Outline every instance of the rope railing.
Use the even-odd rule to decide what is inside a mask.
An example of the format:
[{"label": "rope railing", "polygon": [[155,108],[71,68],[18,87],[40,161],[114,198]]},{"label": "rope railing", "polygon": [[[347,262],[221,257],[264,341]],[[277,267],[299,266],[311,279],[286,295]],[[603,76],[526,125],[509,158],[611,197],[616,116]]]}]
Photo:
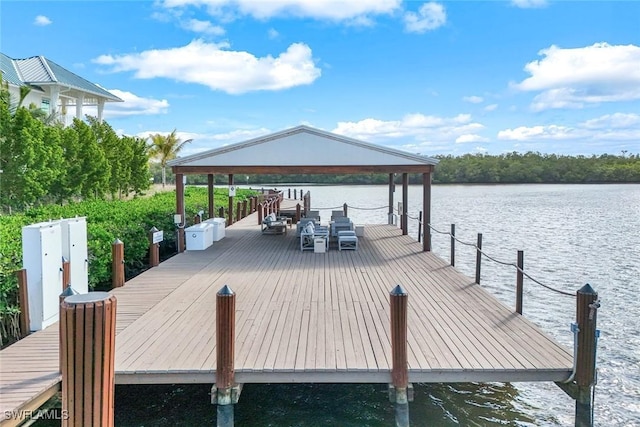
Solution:
[{"label": "rope railing", "polygon": [[439,234],[449,235],[452,239],[464,245],[474,247],[479,253],[487,258],[492,261],[499,264],[507,266],[511,266],[535,283],[547,289],[562,295],[574,297],[577,294],[564,291],[545,284],[536,279],[526,272],[515,263],[511,262],[506,262],[498,259],[490,255],[485,252],[476,244],[462,241],[450,232],[438,230],[430,224],[426,224],[430,229]]}]

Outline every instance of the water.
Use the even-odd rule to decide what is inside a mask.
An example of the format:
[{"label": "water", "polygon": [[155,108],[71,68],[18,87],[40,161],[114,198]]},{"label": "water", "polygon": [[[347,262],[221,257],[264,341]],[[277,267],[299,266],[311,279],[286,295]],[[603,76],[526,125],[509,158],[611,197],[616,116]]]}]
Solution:
[{"label": "water", "polygon": [[[448,231],[451,223],[455,223],[457,237],[474,244],[478,232],[483,233],[483,249],[500,260],[515,262],[517,249],[524,250],[525,270],[539,280],[556,288],[572,292],[589,282],[598,292],[603,305],[598,314],[598,326],[601,331],[597,360],[599,373],[595,396],[595,425],[612,426],[640,426],[640,299],[635,295],[640,281],[640,185],[501,185],[497,186],[434,186],[432,194],[432,225],[440,230]],[[487,425],[558,426],[573,425],[574,402],[553,384],[547,383],[415,384],[415,401],[410,404],[411,422],[413,426],[483,426]],[[393,409],[387,398],[385,385],[248,385],[244,387],[236,412],[237,426],[393,426]],[[118,386],[116,392],[116,426],[194,426],[215,424],[215,406],[209,405],[208,385],[182,385],[178,386]],[[327,221],[332,210],[346,202],[350,205],[349,216],[357,223],[387,223],[387,209],[371,209],[388,204],[387,186],[301,186],[311,191],[313,209],[321,208],[321,217]],[[525,278],[524,291],[524,315],[568,348],[572,347],[571,323],[575,316],[575,300],[546,290]],[[515,305],[515,269],[482,260],[482,285],[511,307]],[[474,277],[475,253],[473,248],[457,245],[456,267],[469,276]],[[410,186],[408,215],[416,218],[422,207],[422,187]],[[432,240],[434,252],[449,259],[449,236],[434,234]],[[417,237],[417,221],[409,220],[409,234]],[[395,201],[401,200],[401,187],[397,186]]]}]

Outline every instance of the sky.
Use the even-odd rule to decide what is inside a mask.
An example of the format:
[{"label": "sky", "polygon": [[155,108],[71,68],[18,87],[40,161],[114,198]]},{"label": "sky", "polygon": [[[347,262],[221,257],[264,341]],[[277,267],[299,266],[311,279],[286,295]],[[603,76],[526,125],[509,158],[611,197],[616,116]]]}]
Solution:
[{"label": "sky", "polygon": [[290,0],[24,1],[0,1],[0,51],[13,59],[41,55],[124,99],[124,103],[107,103],[104,118],[118,133],[143,137],[176,129],[180,139],[194,139],[181,153],[186,155],[275,132],[302,124],[377,144],[427,156],[474,153],[499,154],[516,151],[576,155],[640,153],[640,2],[519,0],[508,1]]}]

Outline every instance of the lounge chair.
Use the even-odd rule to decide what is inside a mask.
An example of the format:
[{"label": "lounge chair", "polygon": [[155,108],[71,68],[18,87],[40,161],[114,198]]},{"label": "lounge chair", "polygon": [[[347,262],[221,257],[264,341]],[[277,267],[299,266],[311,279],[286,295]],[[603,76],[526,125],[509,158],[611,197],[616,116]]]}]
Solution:
[{"label": "lounge chair", "polygon": [[300,234],[300,245],[301,251],[310,250],[315,250],[315,239],[320,237],[324,239],[325,245],[325,249],[328,250],[329,244],[329,232],[328,227],[319,226],[314,224],[313,222],[309,222],[302,230]]},{"label": "lounge chair", "polygon": [[340,231],[338,234],[338,247],[339,251],[346,250],[357,250],[358,246],[358,238],[355,233],[355,231],[349,231]]},{"label": "lounge chair", "polygon": [[354,231],[354,225],[348,217],[336,217],[331,226],[331,236],[337,238],[340,231]]},{"label": "lounge chair", "polygon": [[274,213],[271,213],[265,217],[262,222],[261,229],[262,234],[287,234],[287,224],[286,220],[278,219]]}]

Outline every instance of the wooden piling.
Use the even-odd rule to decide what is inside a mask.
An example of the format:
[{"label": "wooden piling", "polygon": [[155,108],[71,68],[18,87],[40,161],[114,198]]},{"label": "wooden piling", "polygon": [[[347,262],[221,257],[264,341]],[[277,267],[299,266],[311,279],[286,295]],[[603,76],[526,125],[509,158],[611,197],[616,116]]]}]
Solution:
[{"label": "wooden piling", "polygon": [[242,218],[242,202],[238,201],[236,204],[236,222],[241,220]]},{"label": "wooden piling", "polygon": [[524,265],[524,252],[518,249],[517,256],[517,265],[518,269],[517,272],[516,295],[516,312],[522,315],[523,311],[523,281],[524,277],[523,273]]},{"label": "wooden piling", "polygon": [[596,377],[597,311],[600,305],[597,292],[588,284],[587,284],[577,291],[576,314],[578,328],[575,381],[577,389],[575,408],[575,425],[581,427],[593,427],[593,388],[595,384]]},{"label": "wooden piling", "polygon": [[62,290],[60,291],[64,291],[66,287],[70,284],[70,275],[71,277],[70,262],[64,257],[62,257]]},{"label": "wooden piling", "polygon": [[482,233],[478,233],[477,238],[476,262],[475,277],[475,282],[480,285],[481,275],[481,263],[482,255],[481,251],[482,247]]},{"label": "wooden piling", "polygon": [[17,278],[19,290],[19,296],[20,314],[19,318],[21,335],[23,337],[29,335],[30,331],[29,305],[28,294],[27,269],[21,269],[16,271]]},{"label": "wooden piling", "polygon": [[288,197],[286,198],[291,199],[291,188],[288,188]]},{"label": "wooden piling", "polygon": [[419,212],[418,225],[418,240],[419,244],[421,242],[422,226],[423,225],[422,222],[423,212],[421,211]]},{"label": "wooden piling", "polygon": [[392,357],[392,387],[393,389],[392,400],[395,405],[395,410],[396,426],[403,427],[409,427],[409,411],[408,404],[409,400],[408,389],[408,369],[407,346],[407,310],[408,294],[399,284],[390,292],[391,339]]},{"label": "wooden piling", "polygon": [[300,221],[301,217],[301,205],[298,203],[296,206],[296,211],[295,222],[297,223]]},{"label": "wooden piling", "polygon": [[263,220],[263,216],[264,212],[262,203],[259,203],[258,206],[258,225],[261,225]]},{"label": "wooden piling", "polygon": [[154,226],[148,231],[149,245],[149,268],[155,267],[159,265],[159,243],[154,243],[153,240],[154,233],[160,231]]},{"label": "wooden piling", "polygon": [[343,206],[343,212],[345,217],[348,217],[348,207],[347,203],[344,203]]},{"label": "wooden piling", "polygon": [[224,208],[223,207],[219,207],[218,212],[218,217],[220,218],[224,218],[225,216],[224,212]]},{"label": "wooden piling", "polygon": [[455,236],[455,224],[451,224],[450,233],[450,262],[451,266],[455,266],[455,245],[456,241]]},{"label": "wooden piling", "polygon": [[217,425],[220,427],[232,427],[234,423],[234,419],[233,404],[237,402],[237,393],[234,394],[234,388],[237,390],[235,382],[235,370],[234,366],[235,344],[235,294],[226,284],[216,295],[216,383],[215,402],[217,405]]},{"label": "wooden piling", "polygon": [[201,218],[200,214],[196,214],[194,217],[194,224],[200,224],[201,222]]},{"label": "wooden piling", "polygon": [[294,200],[297,200],[298,198],[297,193],[297,189],[294,189]]},{"label": "wooden piling", "polygon": [[105,292],[91,292],[67,297],[61,304],[61,320],[60,324],[62,372],[62,411],[66,416],[62,421],[62,427],[79,426],[110,427],[114,425],[114,402],[115,384],[114,377],[116,306],[116,297]]},{"label": "wooden piling", "polygon": [[208,181],[208,217],[213,219],[215,210],[214,203],[214,176],[213,174],[209,174],[207,175]]},{"label": "wooden piling", "polygon": [[124,246],[123,242],[116,238],[112,245],[112,288],[115,288],[123,286],[125,282],[124,263]]},{"label": "wooden piling", "polygon": [[247,212],[248,204],[247,206],[247,201],[245,198],[242,203],[242,213],[241,217],[244,218],[247,216]]}]

